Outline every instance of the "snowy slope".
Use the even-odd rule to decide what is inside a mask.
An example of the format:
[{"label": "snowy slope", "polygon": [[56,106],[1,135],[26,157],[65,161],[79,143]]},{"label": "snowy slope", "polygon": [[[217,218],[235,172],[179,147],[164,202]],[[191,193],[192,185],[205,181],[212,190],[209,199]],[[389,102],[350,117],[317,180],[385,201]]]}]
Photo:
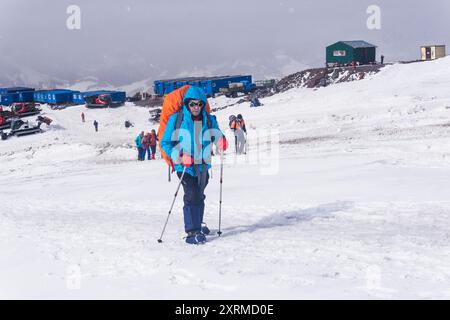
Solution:
[{"label": "snowy slope", "polygon": [[[229,115],[242,113],[249,127],[249,154],[235,158],[231,149],[225,156],[222,237],[211,237],[205,246],[188,246],[183,242],[182,199],[178,198],[162,244],[157,244],[176,186],[176,179],[167,182],[167,168],[162,161],[135,162],[134,138],[140,130],[151,130],[147,109],[131,106],[107,110],[89,110],[79,107],[57,111],[46,109],[46,114],[56,121],[44,134],[0,141],[0,196],[2,204],[0,218],[0,298],[186,298],[203,299],[226,298],[286,299],[319,298],[450,298],[450,119],[450,57],[438,61],[386,67],[378,74],[358,82],[346,83],[315,90],[295,89],[262,100],[264,107],[250,108],[245,103],[216,112],[222,128],[226,128]],[[213,176],[206,190],[206,222],[214,229],[218,227],[219,160],[216,156]],[[210,101],[214,107],[229,104],[232,100],[221,97]],[[122,126],[126,119],[133,121],[136,126],[129,131]],[[95,118],[100,124],[100,131],[96,134],[91,123]],[[79,121],[82,110],[86,113],[87,123]],[[280,144],[263,143],[268,136]]]}]

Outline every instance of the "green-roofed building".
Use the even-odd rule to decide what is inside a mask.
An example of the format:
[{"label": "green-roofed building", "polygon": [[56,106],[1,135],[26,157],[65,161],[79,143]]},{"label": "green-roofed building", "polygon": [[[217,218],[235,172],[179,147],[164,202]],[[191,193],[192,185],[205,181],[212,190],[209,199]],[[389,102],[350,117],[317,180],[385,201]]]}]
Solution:
[{"label": "green-roofed building", "polygon": [[359,64],[362,65],[374,63],[376,62],[376,46],[364,41],[340,41],[331,45],[326,48],[326,61],[327,65],[351,65],[354,61]]}]

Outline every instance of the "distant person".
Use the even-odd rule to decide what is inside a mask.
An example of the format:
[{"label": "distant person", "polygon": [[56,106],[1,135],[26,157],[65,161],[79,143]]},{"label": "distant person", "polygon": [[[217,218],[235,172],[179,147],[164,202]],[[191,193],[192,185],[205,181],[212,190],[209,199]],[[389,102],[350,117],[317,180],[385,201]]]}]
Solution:
[{"label": "distant person", "polygon": [[232,116],[231,118],[230,116],[230,127],[233,131],[235,136],[235,148],[236,154],[240,154],[245,153],[244,150],[246,141],[245,137],[246,131],[245,122],[241,114],[238,114],[237,117]]},{"label": "distant person", "polygon": [[138,161],[142,161],[144,160],[143,155],[143,150],[142,141],[144,137],[144,131],[143,131],[136,137],[135,142],[136,146],[138,150]]},{"label": "distant person", "polygon": [[384,57],[385,59],[384,55],[381,55],[381,64],[384,64]]},{"label": "distant person", "polygon": [[94,120],[93,124],[95,128],[95,131],[98,132],[98,127],[99,123],[95,120]]},{"label": "distant person", "polygon": [[258,107],[262,105],[257,97],[255,97],[251,99],[251,105],[249,106],[254,107]]},{"label": "distant person", "polygon": [[147,154],[147,159],[150,160],[151,160],[150,147],[150,133],[146,132],[142,139],[142,150],[143,148],[142,160],[145,160]]},{"label": "distant person", "polygon": [[150,135],[150,143],[151,155],[151,159],[155,159],[156,149],[158,138],[155,130],[153,128]]},{"label": "distant person", "polygon": [[238,114],[236,120],[240,129],[238,135],[238,153],[240,154],[244,153],[245,155],[246,136],[247,134],[245,122],[242,115],[240,114]]},{"label": "distant person", "polygon": [[82,122],[85,122],[85,115],[82,111],[81,116]]},{"label": "distant person", "polygon": [[[236,119],[236,116],[235,115],[231,115],[230,117],[229,115],[229,128],[234,131],[232,132],[235,133],[235,123]],[[235,136],[235,151],[237,154],[237,138],[236,133]]]}]

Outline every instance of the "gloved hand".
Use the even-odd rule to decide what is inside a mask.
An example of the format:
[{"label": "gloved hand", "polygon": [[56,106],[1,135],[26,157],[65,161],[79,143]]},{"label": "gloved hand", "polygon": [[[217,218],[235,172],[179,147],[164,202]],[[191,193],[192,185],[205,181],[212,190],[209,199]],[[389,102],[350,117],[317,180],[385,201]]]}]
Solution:
[{"label": "gloved hand", "polygon": [[189,168],[194,162],[194,161],[193,157],[188,155],[182,154],[181,159],[182,164],[187,168]]},{"label": "gloved hand", "polygon": [[217,143],[218,149],[223,152],[224,151],[228,148],[228,143],[224,135],[223,137],[222,135],[221,139],[220,137]]}]

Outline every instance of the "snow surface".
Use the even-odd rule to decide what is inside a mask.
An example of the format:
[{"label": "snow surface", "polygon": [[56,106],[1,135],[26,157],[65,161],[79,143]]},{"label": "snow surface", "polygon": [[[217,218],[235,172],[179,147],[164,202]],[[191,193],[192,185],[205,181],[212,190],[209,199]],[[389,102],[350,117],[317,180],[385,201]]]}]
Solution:
[{"label": "snow surface", "polygon": [[[44,111],[55,122],[43,134],[0,141],[0,298],[78,298],[215,299],[222,298],[245,299],[375,298],[414,299],[450,299],[450,61],[448,57],[438,61],[386,67],[378,74],[363,80],[317,89],[296,89],[261,100],[264,106],[250,109],[247,103],[227,108],[216,113],[222,127],[226,129],[229,115],[242,113],[249,128],[249,153],[235,158],[232,149],[227,152],[224,165],[222,237],[214,236],[203,246],[190,246],[184,243],[181,195],[177,200],[162,243],[157,243],[177,185],[175,176],[168,183],[166,166],[163,161],[137,162],[133,141],[138,132],[158,128],[148,121],[148,110],[128,104],[123,108],[90,111],[82,107]],[[215,156],[212,180],[206,190],[206,222],[216,232],[218,217],[220,160]],[[234,100],[221,97],[211,100],[213,108],[229,104]],[[135,128],[124,129],[124,120],[134,121]],[[98,133],[94,132],[92,122],[95,118],[100,124]],[[263,144],[267,136],[280,143]],[[87,123],[81,123],[81,111],[86,114]]]}]

